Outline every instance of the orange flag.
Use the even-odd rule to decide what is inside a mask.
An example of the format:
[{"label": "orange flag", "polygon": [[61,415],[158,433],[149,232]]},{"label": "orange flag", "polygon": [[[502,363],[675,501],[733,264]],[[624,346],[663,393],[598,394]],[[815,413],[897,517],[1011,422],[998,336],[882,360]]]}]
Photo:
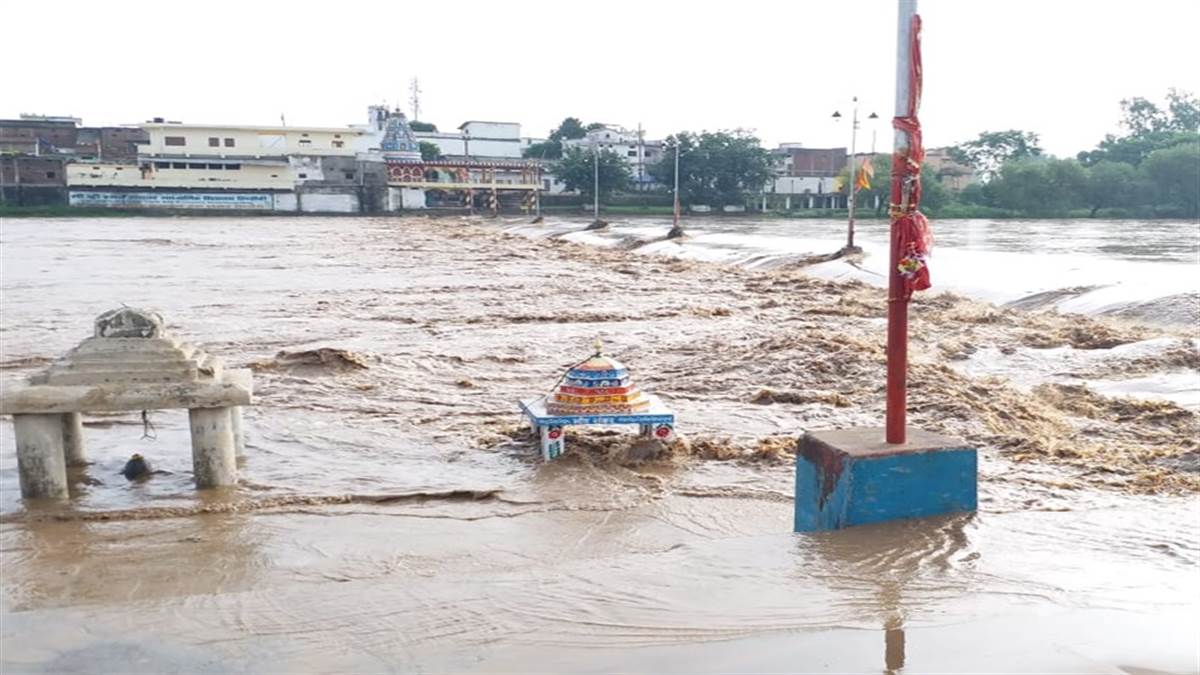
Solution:
[{"label": "orange flag", "polygon": [[862,163],[855,186],[855,190],[864,189],[869,190],[871,187],[870,181],[874,174],[873,167],[869,158],[865,158]]}]

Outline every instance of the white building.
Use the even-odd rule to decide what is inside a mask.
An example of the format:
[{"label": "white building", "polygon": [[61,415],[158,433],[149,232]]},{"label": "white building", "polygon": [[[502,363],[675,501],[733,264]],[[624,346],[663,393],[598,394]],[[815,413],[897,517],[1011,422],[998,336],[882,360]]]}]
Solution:
[{"label": "white building", "polygon": [[370,106],[368,124],[343,127],[315,127],[188,124],[158,120],[141,125],[148,139],[140,145],[136,164],[105,162],[77,162],[67,166],[66,175],[71,205],[179,208],[228,208],[297,211],[328,211],[353,212],[373,208],[363,199],[367,186],[382,188],[387,178],[382,149],[390,118],[401,116],[381,106]]},{"label": "white building", "polygon": [[471,120],[460,125],[457,132],[413,132],[417,140],[436,144],[442,154],[448,158],[511,159],[518,159],[522,157],[522,151],[527,145],[520,136],[520,124],[511,122],[477,121]]},{"label": "white building", "polygon": [[660,140],[645,140],[644,135],[640,128],[635,132],[619,126],[607,125],[588,131],[584,138],[576,139],[569,139],[562,141],[564,151],[574,148],[609,150],[616,153],[626,160],[635,189],[647,189],[655,185],[654,179],[650,176],[649,167],[663,159],[664,143]]}]

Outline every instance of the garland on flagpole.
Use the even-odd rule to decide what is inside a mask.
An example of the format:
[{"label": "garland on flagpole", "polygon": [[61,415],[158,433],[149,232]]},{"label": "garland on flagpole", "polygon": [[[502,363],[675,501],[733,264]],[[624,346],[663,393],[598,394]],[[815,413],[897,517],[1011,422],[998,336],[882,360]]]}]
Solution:
[{"label": "garland on flagpole", "polygon": [[909,98],[907,104],[907,115],[893,118],[893,127],[899,132],[907,133],[909,142],[905,151],[893,154],[893,182],[889,215],[893,224],[892,230],[898,239],[900,255],[898,269],[904,281],[906,301],[916,291],[928,289],[931,285],[928,261],[932,244],[932,234],[928,219],[919,210],[921,195],[921,168],[924,156],[920,122],[918,118],[922,84],[922,71],[920,45],[920,16],[913,16],[910,32],[911,56],[909,76]]}]

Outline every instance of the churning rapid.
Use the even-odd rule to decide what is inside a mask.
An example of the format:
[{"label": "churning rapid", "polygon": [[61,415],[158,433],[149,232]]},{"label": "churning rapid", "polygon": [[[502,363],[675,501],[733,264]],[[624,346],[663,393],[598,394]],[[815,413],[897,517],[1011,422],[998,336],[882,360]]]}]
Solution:
[{"label": "churning rapid", "polygon": [[[86,417],[90,466],[74,471],[69,507],[26,506],[19,499],[11,420],[0,425],[0,534],[4,576],[0,662],[6,673],[141,669],[146,672],[654,670],[658,671],[957,670],[987,662],[996,670],[1196,670],[1200,548],[1200,343],[1195,332],[1200,234],[1191,223],[937,222],[933,293],[918,294],[911,311],[910,424],[968,439],[980,447],[980,513],[801,536],[791,534],[792,444],[802,430],[880,424],[883,402],[882,224],[860,226],[864,260],[803,264],[841,246],[842,222],[709,220],[692,223],[684,240],[662,240],[670,223],[642,218],[585,233],[583,221],[552,219],[540,224],[453,218],[6,220],[0,230],[0,376],[24,378],[88,336],[93,317],[122,303],[161,310],[171,331],[256,374],[256,405],[245,412],[249,446],[239,487],[227,494],[194,491],[185,412]],[[680,441],[631,458],[627,432],[572,428],[565,458],[544,465],[518,419],[516,400],[546,391],[598,338],[678,413]],[[132,484],[118,472],[135,451],[166,473]]]}]

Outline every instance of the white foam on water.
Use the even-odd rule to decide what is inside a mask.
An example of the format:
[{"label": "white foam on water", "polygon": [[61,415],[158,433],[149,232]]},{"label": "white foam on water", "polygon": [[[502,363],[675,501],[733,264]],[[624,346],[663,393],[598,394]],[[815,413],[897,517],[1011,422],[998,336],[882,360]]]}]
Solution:
[{"label": "white foam on water", "polygon": [[[1106,364],[1159,355],[1181,344],[1180,340],[1169,338],[1156,338],[1106,349],[1078,349],[1068,346],[1045,349],[1021,347],[1006,353],[995,347],[980,348],[967,359],[951,364],[959,371],[973,377],[995,376],[1005,378],[1019,389],[1026,391],[1041,383],[1083,384],[1097,393],[1112,397],[1127,397],[1145,400],[1166,400],[1194,410],[1200,410],[1200,378],[1194,371],[1184,370],[1161,371],[1149,375],[1123,378],[1116,376],[1112,378],[1080,377],[1075,373],[1102,371]],[[1186,341],[1193,349],[1200,350],[1200,338]]]},{"label": "white foam on water", "polygon": [[[1061,293],[1044,305],[1063,312],[1093,315],[1122,312],[1177,296],[1200,294],[1200,230],[1195,224],[1172,221],[1124,222],[1096,221],[996,221],[970,220],[934,222],[935,244],[930,263],[934,292],[947,291],[1002,305],[1045,293]],[[654,217],[615,222],[603,230],[583,231],[584,222],[557,220],[508,228],[510,232],[536,237],[566,234],[564,239],[599,246],[613,247],[630,239],[648,241],[636,252],[691,260],[759,267],[789,256],[829,254],[844,245],[845,222],[826,220],[746,219],[710,220],[683,224],[687,235],[683,240],[662,240],[671,221]],[[882,287],[887,283],[888,236],[886,222],[859,222],[856,243],[865,250],[860,263],[841,259],[806,267],[806,274],[832,280],[859,280]],[[1170,308],[1150,308],[1142,318],[1180,322]]]}]

